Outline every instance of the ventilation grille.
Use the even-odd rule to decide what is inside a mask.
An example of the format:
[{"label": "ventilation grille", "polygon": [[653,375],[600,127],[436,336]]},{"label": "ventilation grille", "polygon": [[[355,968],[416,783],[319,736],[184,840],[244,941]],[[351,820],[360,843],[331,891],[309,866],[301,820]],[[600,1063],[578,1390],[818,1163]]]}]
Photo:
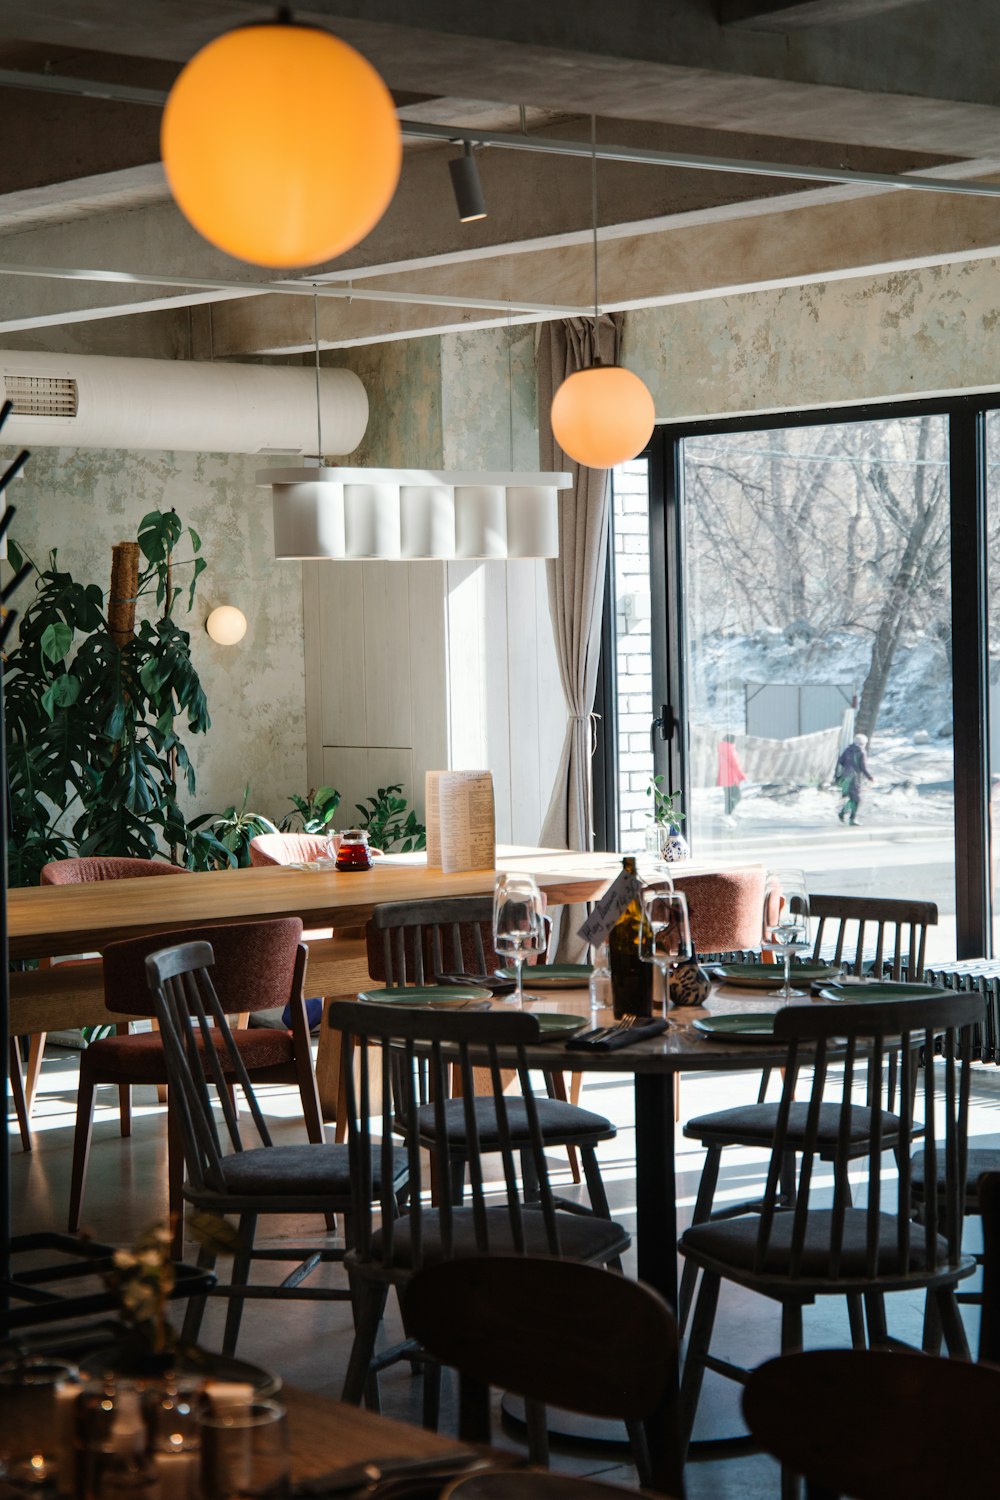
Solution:
[{"label": "ventilation grille", "polygon": [[13,402],[14,415],[67,418],[76,416],[78,408],[78,389],[76,380],[69,377],[58,378],[26,376],[6,373],[2,377],[6,398]]}]

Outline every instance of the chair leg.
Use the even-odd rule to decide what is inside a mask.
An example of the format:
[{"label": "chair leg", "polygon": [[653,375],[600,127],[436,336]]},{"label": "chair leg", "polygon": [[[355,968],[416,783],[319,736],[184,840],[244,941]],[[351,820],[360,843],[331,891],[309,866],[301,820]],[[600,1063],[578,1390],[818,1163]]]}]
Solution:
[{"label": "chair leg", "polygon": [[[550,1092],[550,1097],[565,1102],[567,1101],[567,1091],[565,1075],[560,1072],[552,1072],[548,1077]],[[581,1180],[580,1160],[577,1148],[567,1144],[566,1148],[573,1182],[578,1185]]]},{"label": "chair leg", "polygon": [[533,1465],[545,1468],[549,1465],[549,1446],[545,1405],[539,1401],[525,1398],[525,1419],[527,1431],[529,1459]]},{"label": "chair leg", "polygon": [[[704,1223],[711,1215],[721,1162],[721,1147],[709,1145],[693,1212],[692,1224]],[[691,1257],[684,1257],[678,1301],[678,1333],[683,1336],[692,1303],[697,1275],[697,1266]]]},{"label": "chair leg", "polygon": [[[118,1088],[119,1100],[120,1134],[122,1138],[129,1138],[131,1134],[131,1092],[129,1084],[120,1084]],[[118,1036],[129,1036],[130,1027],[128,1022],[116,1023],[115,1029]]]},{"label": "chair leg", "polygon": [[69,1233],[76,1233],[79,1228],[81,1214],[83,1190],[87,1171],[93,1124],[95,1085],[86,1066],[86,1052],[81,1057],[80,1076],[77,1095],[77,1108],[72,1162],[68,1226]]},{"label": "chair leg", "polygon": [[940,1354],[943,1334],[939,1305],[935,1293],[929,1290],[926,1295],[923,1325],[922,1344],[922,1351],[928,1354],[935,1355]]},{"label": "chair leg", "polygon": [[847,1299],[847,1305],[853,1349],[867,1349],[864,1315],[864,1307],[862,1297],[857,1294],[848,1294]]},{"label": "chair leg", "polygon": [[581,1155],[592,1211],[595,1216],[610,1220],[611,1214],[594,1146],[581,1147]]},{"label": "chair leg", "polygon": [[950,1358],[969,1361],[971,1357],[967,1337],[955,1295],[954,1287],[938,1289],[934,1294],[937,1305],[944,1338]]},{"label": "chair leg", "polygon": [[422,1425],[427,1430],[436,1432],[439,1426],[441,1397],[442,1367],[438,1361],[425,1357],[422,1363],[423,1373]]},{"label": "chair leg", "polygon": [[29,1117],[29,1106],[24,1084],[19,1039],[12,1036],[9,1040],[9,1072],[10,1088],[15,1108],[23,1151],[32,1151],[32,1140]]},{"label": "chair leg", "polygon": [[357,1280],[352,1289],[354,1309],[355,1335],[341,1398],[347,1404],[360,1405],[368,1384],[369,1369],[374,1355],[375,1344],[388,1293],[388,1287],[374,1282]]},{"label": "chair leg", "polygon": [[[231,1280],[232,1287],[245,1288],[249,1281],[252,1262],[252,1253],[257,1221],[257,1214],[243,1213],[240,1218],[239,1231],[240,1247],[234,1252]],[[222,1348],[223,1355],[229,1357],[234,1355],[239,1333],[245,1301],[243,1297],[236,1296],[229,1299]]]},{"label": "chair leg", "polygon": [[691,1333],[681,1381],[679,1400],[679,1421],[681,1436],[682,1457],[686,1457],[705,1372],[704,1356],[708,1353],[715,1318],[720,1288],[720,1278],[717,1274],[703,1271],[701,1285],[693,1316]]},{"label": "chair leg", "polygon": [[184,1165],[183,1142],[179,1123],[168,1092],[167,1113],[168,1199],[168,1220],[171,1232],[171,1255],[176,1260],[182,1259],[184,1236],[184,1200],[183,1195]]},{"label": "chair leg", "polygon": [[[197,1343],[207,1302],[207,1295],[194,1296],[189,1299],[182,1327],[182,1341],[188,1344]],[[214,1270],[217,1258],[214,1250],[203,1244],[199,1249],[197,1263],[199,1269],[210,1271]]]},{"label": "chair leg", "polygon": [[757,1102],[761,1103],[765,1102],[768,1087],[772,1070],[769,1066],[762,1070]]},{"label": "chair leg", "polygon": [[24,1085],[29,1121],[32,1112],[43,1058],[47,1032],[31,1033],[29,1040],[29,1050],[26,1068]]},{"label": "chair leg", "polygon": [[864,1296],[864,1301],[868,1330],[869,1344],[870,1348],[887,1347],[889,1342],[886,1318],[884,1296],[880,1293],[869,1293]]},{"label": "chair leg", "polygon": [[782,1304],[781,1337],[781,1353],[785,1354],[803,1351],[803,1304],[796,1301],[788,1301]]}]

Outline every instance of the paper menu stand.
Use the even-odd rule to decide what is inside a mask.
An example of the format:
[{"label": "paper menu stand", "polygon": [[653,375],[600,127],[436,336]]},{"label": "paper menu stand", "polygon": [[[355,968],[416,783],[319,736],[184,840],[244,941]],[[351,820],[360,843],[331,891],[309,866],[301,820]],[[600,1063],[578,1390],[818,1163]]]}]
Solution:
[{"label": "paper menu stand", "polygon": [[492,774],[488,771],[427,771],[425,781],[425,810],[428,867],[440,869],[444,873],[456,873],[468,870],[494,869],[496,848],[494,792]]},{"label": "paper menu stand", "polygon": [[597,947],[607,940],[609,933],[624,910],[641,894],[641,884],[637,878],[624,869],[596,904],[576,935],[592,947]]}]

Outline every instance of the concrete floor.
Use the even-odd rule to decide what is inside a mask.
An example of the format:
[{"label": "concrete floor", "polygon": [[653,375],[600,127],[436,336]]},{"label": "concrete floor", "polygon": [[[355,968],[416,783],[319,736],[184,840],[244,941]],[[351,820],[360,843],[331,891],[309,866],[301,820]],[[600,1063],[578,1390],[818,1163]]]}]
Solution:
[{"label": "concrete floor", "polygon": [[[83,1221],[95,1238],[126,1245],[165,1211],[165,1115],[152,1090],[136,1089],[132,1140],[120,1139],[114,1090],[100,1090]],[[304,1387],[338,1396],[350,1348],[350,1311],[344,1303],[248,1304],[238,1353]],[[49,1047],[35,1113],[35,1150],[27,1156],[14,1145],[12,1164],[14,1231],[64,1228],[71,1156],[77,1055]],[[620,1126],[617,1138],[601,1149],[602,1166],[614,1216],[634,1231],[635,1199],[631,1079],[593,1075],[584,1080],[583,1104],[609,1115]],[[712,1451],[688,1465],[688,1500],[756,1500],[778,1495],[778,1468],[767,1458],[738,1447]],[[779,1320],[776,1305],[724,1284],[713,1348],[751,1367],[778,1352]],[[755,1075],[686,1075],[682,1090],[682,1117],[754,1098]],[[743,1432],[737,1386],[711,1374],[707,1377],[695,1435],[703,1438],[730,1437]],[[555,1448],[552,1467],[634,1486],[637,1480],[622,1451],[577,1445]],[[971,1129],[978,1145],[1000,1145],[1000,1072],[977,1068]],[[420,1421],[420,1382],[403,1363],[381,1377],[385,1413],[412,1422]],[[806,1347],[843,1346],[849,1343],[845,1307],[839,1298],[805,1311]],[[725,1155],[718,1198],[751,1196],[761,1183],[762,1155],[733,1150]],[[294,1094],[278,1088],[262,1091],[262,1104],[278,1139],[303,1139]],[[678,1152],[679,1203],[682,1226],[693,1204],[702,1162],[701,1152],[682,1140]],[[921,1307],[914,1298],[890,1298],[890,1328],[897,1336],[919,1340]],[[284,1220],[259,1236],[259,1243],[305,1243],[313,1227],[305,1220]],[[225,1308],[218,1302],[208,1308],[201,1341],[210,1347],[220,1343]],[[390,1300],[385,1336],[392,1341],[399,1332],[394,1302]],[[497,1429],[497,1443],[518,1447],[517,1431]],[[343,1279],[338,1267],[319,1271],[334,1285]],[[976,1313],[967,1308],[970,1339],[977,1337]],[[454,1406],[446,1398],[446,1420],[454,1417]]]}]

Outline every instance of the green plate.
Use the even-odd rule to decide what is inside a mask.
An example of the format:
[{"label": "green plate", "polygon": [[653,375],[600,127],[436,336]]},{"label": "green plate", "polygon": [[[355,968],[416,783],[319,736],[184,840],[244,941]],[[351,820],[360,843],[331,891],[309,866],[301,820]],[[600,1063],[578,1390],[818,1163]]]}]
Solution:
[{"label": "green plate", "polygon": [[544,1041],[568,1038],[586,1027],[589,1023],[580,1017],[566,1013],[548,1013],[534,1012],[539,1024],[541,1032],[540,1040]]},{"label": "green plate", "polygon": [[773,1031],[774,1015],[770,1013],[734,1013],[695,1019],[692,1023],[693,1028],[705,1035],[719,1040],[755,1042],[774,1042]]},{"label": "green plate", "polygon": [[430,1006],[459,1008],[473,1002],[492,999],[491,992],[485,988],[472,986],[439,986],[412,986],[376,989],[359,993],[358,999],[365,1002],[419,1007]]},{"label": "green plate", "polygon": [[[590,965],[582,964],[555,964],[551,965],[525,965],[523,969],[523,985],[526,990],[539,989],[587,988],[592,970]],[[505,978],[515,978],[515,970],[509,966],[497,971]]]},{"label": "green plate", "polygon": [[[783,964],[733,963],[711,965],[712,977],[750,988],[780,989],[783,983]],[[818,962],[792,962],[791,977],[793,983],[810,983],[836,978],[840,973],[839,966]]]},{"label": "green plate", "polygon": [[822,999],[843,1002],[877,1001],[925,998],[944,999],[954,995],[953,991],[924,984],[899,982],[872,982],[873,983],[838,984],[820,988],[817,992]]}]

